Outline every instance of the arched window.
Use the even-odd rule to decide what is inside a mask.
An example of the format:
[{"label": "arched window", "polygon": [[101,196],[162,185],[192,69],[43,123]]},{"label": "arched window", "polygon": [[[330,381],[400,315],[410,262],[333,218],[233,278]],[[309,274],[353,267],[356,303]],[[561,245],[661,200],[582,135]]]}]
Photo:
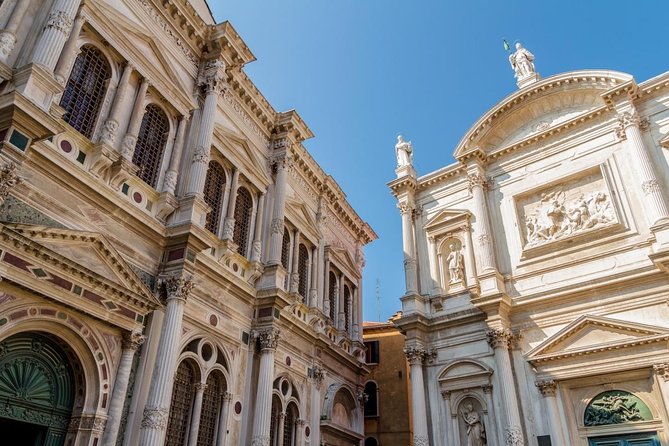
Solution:
[{"label": "arched window", "polygon": [[282,242],[281,262],[283,267],[287,272],[289,267],[290,235],[288,229],[284,227]]},{"label": "arched window", "polygon": [[351,293],[348,285],[344,285],[344,302],[345,324],[345,330],[348,331],[351,325],[352,303]]},{"label": "arched window", "polygon": [[217,234],[220,222],[222,207],[222,203],[226,180],[224,169],[217,161],[210,161],[206,176],[204,190],[204,201],[210,206],[211,210],[206,217],[205,224],[205,228],[211,232]]},{"label": "arched window", "polygon": [[206,386],[203,396],[202,407],[198,433],[197,446],[213,446],[216,433],[217,421],[219,417],[222,405],[222,395],[225,390],[224,379],[220,372],[214,371],[207,377]]},{"label": "arched window", "polygon": [[235,222],[233,238],[234,243],[238,246],[238,252],[245,256],[247,252],[250,226],[253,206],[253,202],[251,194],[245,187],[239,187],[238,189],[234,215]]},{"label": "arched window", "polygon": [[164,150],[167,140],[170,128],[169,121],[166,115],[161,108],[154,104],[149,104],[145,110],[137,140],[133,157],[133,164],[140,168],[137,173],[139,178],[149,185],[155,188],[158,179],[160,166],[162,162]]},{"label": "arched window", "polygon": [[334,272],[330,271],[329,276],[329,287],[328,294],[330,302],[330,307],[329,316],[332,321],[336,322],[336,303],[338,296],[336,295],[337,287],[337,280],[336,276]]},{"label": "arched window", "polygon": [[111,68],[105,56],[97,49],[91,46],[83,46],[73,65],[72,70],[59,105],[65,109],[63,120],[91,140],[101,106],[103,102],[108,81],[111,76]]},{"label": "arched window", "polygon": [[294,403],[290,402],[288,406],[286,412],[284,420],[283,438],[283,442],[282,446],[296,446],[296,424],[298,417],[298,412],[297,408]]},{"label": "arched window", "polygon": [[281,406],[281,402],[278,396],[274,395],[272,398],[271,414],[270,427],[270,446],[281,446],[277,445],[278,441],[278,432],[280,421],[280,416],[282,408]]},{"label": "arched window", "polygon": [[365,439],[365,441],[364,446],[378,446],[378,441],[373,437],[369,437]]},{"label": "arched window", "polygon": [[166,435],[165,446],[183,446],[185,439],[193,403],[194,387],[196,376],[196,372],[192,363],[187,360],[183,360],[178,367],[175,376]]},{"label": "arched window", "polygon": [[367,395],[367,399],[364,405],[364,413],[365,417],[375,417],[379,415],[378,410],[378,389],[377,384],[373,381],[368,381],[365,385],[365,394]]},{"label": "arched window", "polygon": [[297,271],[299,275],[298,291],[301,296],[307,298],[308,267],[308,261],[309,257],[308,250],[304,244],[300,244],[298,252],[298,260]]}]

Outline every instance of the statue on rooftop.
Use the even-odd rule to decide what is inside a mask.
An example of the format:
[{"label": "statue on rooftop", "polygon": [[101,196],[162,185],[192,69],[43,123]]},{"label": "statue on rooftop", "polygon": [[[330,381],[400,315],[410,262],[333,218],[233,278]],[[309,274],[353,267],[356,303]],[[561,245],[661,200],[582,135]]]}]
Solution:
[{"label": "statue on rooftop", "polygon": [[518,41],[515,45],[516,51],[509,56],[509,61],[515,73],[515,77],[520,80],[536,73],[534,63],[534,55],[525,48]]},{"label": "statue on rooftop", "polygon": [[411,166],[413,159],[413,154],[412,143],[409,141],[405,141],[402,135],[398,135],[397,140],[398,141],[395,147],[398,167]]}]

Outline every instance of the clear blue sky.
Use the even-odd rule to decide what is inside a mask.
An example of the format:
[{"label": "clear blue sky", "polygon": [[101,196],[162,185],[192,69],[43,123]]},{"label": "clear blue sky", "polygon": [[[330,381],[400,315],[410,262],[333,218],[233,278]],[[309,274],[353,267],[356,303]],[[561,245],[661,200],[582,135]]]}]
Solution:
[{"label": "clear blue sky", "polygon": [[537,71],[545,77],[562,72],[581,69],[609,69],[632,73],[639,82],[669,70],[669,33],[665,24],[669,13],[669,1],[555,1],[336,0],[208,0],[217,21],[229,20],[259,60],[246,66],[246,71],[276,110],[296,109],[317,136],[304,144],[325,170],[335,177],[360,215],[373,227],[381,238],[367,247],[364,289],[364,319],[378,320],[374,282],[379,278],[382,321],[401,308],[399,298],[404,292],[400,217],[386,183],[394,178],[396,135],[401,132],[414,144],[414,163],[420,176],[453,162],[452,151],[462,136],[486,110],[517,89],[502,43],[503,36],[512,43],[518,39],[535,55]]}]

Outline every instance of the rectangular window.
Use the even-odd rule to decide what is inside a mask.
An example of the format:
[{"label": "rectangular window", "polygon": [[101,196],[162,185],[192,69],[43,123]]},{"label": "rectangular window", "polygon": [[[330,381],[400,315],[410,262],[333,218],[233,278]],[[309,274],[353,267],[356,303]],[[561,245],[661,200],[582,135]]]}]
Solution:
[{"label": "rectangular window", "polygon": [[367,350],[366,353],[366,364],[379,364],[379,341],[365,341],[364,344]]}]

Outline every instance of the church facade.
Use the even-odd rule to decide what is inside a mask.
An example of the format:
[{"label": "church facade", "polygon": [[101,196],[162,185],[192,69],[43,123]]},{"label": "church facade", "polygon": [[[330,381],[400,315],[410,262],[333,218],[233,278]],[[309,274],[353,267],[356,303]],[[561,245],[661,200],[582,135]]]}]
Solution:
[{"label": "church facade", "polygon": [[398,161],[397,178],[388,184],[397,200],[402,220],[406,291],[401,299],[403,314],[395,323],[406,336],[405,353],[410,363],[414,445],[455,446],[489,445],[502,446],[535,445],[571,446],[669,444],[669,262],[669,72],[639,83],[628,73],[592,70],[564,73],[541,79],[534,69],[534,56],[519,44],[510,58],[520,89],[497,104],[473,125],[454,150],[455,163],[421,176],[415,175],[412,144],[400,138],[396,147]]},{"label": "church facade", "polygon": [[25,439],[26,444],[57,446],[251,445],[255,446],[358,445],[363,438],[365,352],[361,330],[363,247],[377,236],[347,202],[342,189],[313,159],[301,143],[314,135],[296,111],[276,112],[244,72],[244,65],[256,59],[229,22],[216,24],[204,0],[4,0],[0,10],[0,437]]}]

